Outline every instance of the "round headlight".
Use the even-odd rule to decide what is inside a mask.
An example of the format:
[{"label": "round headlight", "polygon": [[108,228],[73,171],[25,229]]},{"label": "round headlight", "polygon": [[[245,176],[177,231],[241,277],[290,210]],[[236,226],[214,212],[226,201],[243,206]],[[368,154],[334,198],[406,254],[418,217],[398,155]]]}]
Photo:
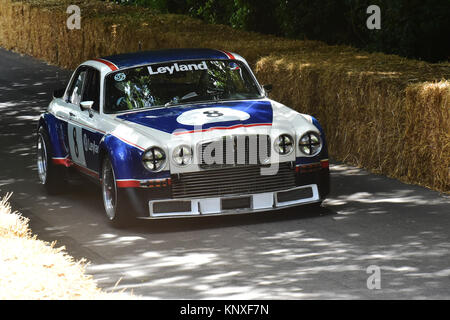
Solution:
[{"label": "round headlight", "polygon": [[174,161],[176,165],[183,166],[190,164],[192,160],[192,156],[193,156],[192,150],[189,146],[185,145],[180,145],[175,148],[172,156]]},{"label": "round headlight", "polygon": [[293,149],[294,145],[294,142],[293,137],[287,134],[281,134],[275,141],[274,145],[276,152],[282,155],[287,155],[291,153]]},{"label": "round headlight", "polygon": [[163,168],[164,165],[166,161],[166,157],[165,153],[161,148],[157,147],[153,147],[149,149],[143,154],[142,160],[144,165],[148,170],[153,171],[158,171]]},{"label": "round headlight", "polygon": [[321,151],[322,145],[322,141],[318,133],[312,132],[308,132],[302,136],[299,141],[299,148],[302,153],[308,156],[312,156],[316,155]]}]

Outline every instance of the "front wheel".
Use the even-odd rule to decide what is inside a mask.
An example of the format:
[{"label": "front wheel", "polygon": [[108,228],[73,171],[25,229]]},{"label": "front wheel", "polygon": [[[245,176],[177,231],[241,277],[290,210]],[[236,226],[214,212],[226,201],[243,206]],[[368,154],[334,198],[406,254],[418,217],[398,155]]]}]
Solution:
[{"label": "front wheel", "polygon": [[102,167],[102,194],[106,215],[111,224],[115,227],[125,227],[130,225],[133,220],[130,214],[132,211],[127,198],[123,191],[118,188],[113,167],[108,157],[105,157]]},{"label": "front wheel", "polygon": [[57,166],[52,163],[52,155],[53,153],[49,137],[46,130],[41,126],[38,131],[37,143],[36,147],[37,151],[37,166],[39,179],[41,184],[43,184],[48,194],[53,195],[62,193],[65,189],[67,183],[66,178],[66,173],[61,166]]}]

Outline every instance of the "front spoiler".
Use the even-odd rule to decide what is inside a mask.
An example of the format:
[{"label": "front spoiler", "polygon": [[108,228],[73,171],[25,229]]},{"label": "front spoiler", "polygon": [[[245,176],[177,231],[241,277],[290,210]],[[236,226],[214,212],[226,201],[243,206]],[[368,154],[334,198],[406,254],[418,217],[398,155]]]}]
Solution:
[{"label": "front spoiler", "polygon": [[[290,207],[320,202],[321,200],[317,184],[309,184],[289,189],[271,192],[241,195],[230,195],[196,199],[166,199],[152,200],[148,202],[149,210],[149,216],[139,217],[139,219],[159,219],[176,218],[199,217],[240,214],[256,212],[277,210]],[[171,205],[182,204],[191,210],[182,210],[162,212],[156,212],[155,207],[161,205]],[[280,197],[299,191],[308,191],[312,192],[310,197],[301,197],[280,201]],[[248,199],[248,206],[241,208],[224,208],[224,201],[236,202]]]}]

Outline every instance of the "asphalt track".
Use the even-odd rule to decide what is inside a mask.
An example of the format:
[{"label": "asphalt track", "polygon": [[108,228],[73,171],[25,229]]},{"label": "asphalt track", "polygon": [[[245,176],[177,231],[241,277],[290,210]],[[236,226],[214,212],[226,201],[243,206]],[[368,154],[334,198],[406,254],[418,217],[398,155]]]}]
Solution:
[{"label": "asphalt track", "polygon": [[[163,221],[143,221],[128,230],[116,230],[109,226],[104,216],[99,186],[83,180],[74,181],[65,195],[49,197],[38,183],[34,154],[36,121],[48,104],[53,90],[64,85],[71,73],[32,58],[0,49],[0,195],[13,191],[12,205],[30,219],[33,231],[39,238],[64,245],[75,258],[87,258],[91,263],[88,269],[102,288],[111,289],[120,280],[116,289],[124,288],[143,298],[158,299],[435,299],[450,299],[450,197],[421,187],[406,184],[332,161],[332,192],[320,210],[304,207],[269,213]],[[380,269],[380,289],[369,289],[367,285],[369,265]]]}]

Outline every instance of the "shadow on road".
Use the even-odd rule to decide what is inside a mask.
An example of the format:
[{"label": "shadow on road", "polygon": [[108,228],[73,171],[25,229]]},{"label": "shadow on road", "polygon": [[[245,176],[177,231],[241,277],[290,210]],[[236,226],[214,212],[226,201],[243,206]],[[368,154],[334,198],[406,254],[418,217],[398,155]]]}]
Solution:
[{"label": "shadow on road", "polygon": [[[34,154],[35,132],[38,116],[47,106],[53,89],[58,88],[70,74],[32,59],[0,50],[0,194],[14,190],[13,201],[15,208],[30,218],[33,231],[46,241],[57,240],[60,245],[65,245],[76,258],[87,257],[92,263],[89,270],[103,288],[111,288],[121,279],[118,289],[125,288],[147,298],[238,299],[280,299],[425,298],[450,299],[450,236],[450,201],[448,197],[420,187],[408,185],[352,167],[334,162],[332,166],[332,193],[320,209],[306,206],[268,213],[194,219],[155,221],[141,221],[130,229],[118,230],[111,228],[104,217],[100,190],[95,184],[76,181],[65,195],[49,197],[37,183]],[[366,271],[371,264],[381,267],[381,290],[368,290],[366,283],[369,275]]]}]

